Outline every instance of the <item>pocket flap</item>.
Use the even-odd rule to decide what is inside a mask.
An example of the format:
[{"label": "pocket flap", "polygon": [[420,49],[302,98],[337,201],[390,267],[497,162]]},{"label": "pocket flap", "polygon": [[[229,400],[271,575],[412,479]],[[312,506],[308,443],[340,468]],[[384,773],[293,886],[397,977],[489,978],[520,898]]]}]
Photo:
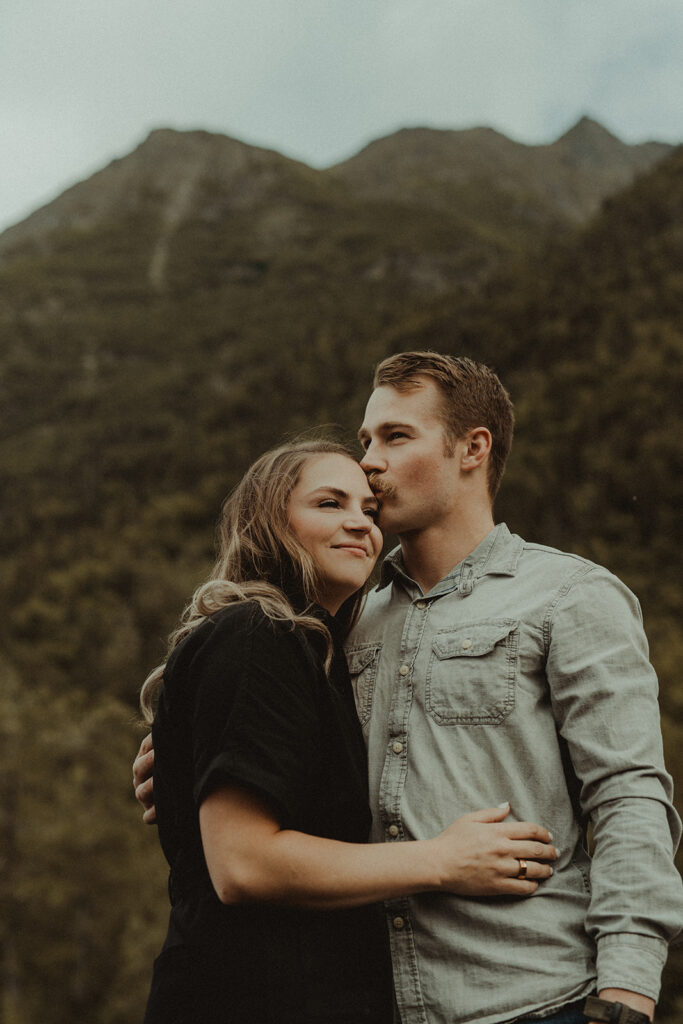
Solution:
[{"label": "pocket flap", "polygon": [[371,645],[359,648],[346,650],[346,656],[350,674],[357,675],[370,665],[376,657],[379,650],[379,646]]},{"label": "pocket flap", "polygon": [[432,645],[434,652],[439,659],[447,659],[457,657],[478,657],[489,653],[496,645],[509,636],[518,626],[518,621],[512,620],[499,620],[460,626],[455,630],[437,634],[433,639]]}]

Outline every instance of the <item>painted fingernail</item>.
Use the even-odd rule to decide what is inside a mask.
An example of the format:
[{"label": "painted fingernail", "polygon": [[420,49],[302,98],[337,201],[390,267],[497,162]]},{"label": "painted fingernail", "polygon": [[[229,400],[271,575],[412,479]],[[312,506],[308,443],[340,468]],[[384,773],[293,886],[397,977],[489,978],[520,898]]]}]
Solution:
[{"label": "painted fingernail", "polygon": [[497,806],[501,809],[506,807],[509,806],[509,801],[505,801],[503,802],[498,804]]}]

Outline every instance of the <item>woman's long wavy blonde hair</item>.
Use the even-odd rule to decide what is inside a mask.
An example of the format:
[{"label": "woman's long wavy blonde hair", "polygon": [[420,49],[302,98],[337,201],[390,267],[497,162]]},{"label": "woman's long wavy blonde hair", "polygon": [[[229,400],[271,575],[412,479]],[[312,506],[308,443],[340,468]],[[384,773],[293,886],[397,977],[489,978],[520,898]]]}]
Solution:
[{"label": "woman's long wavy blonde hair", "polygon": [[[255,601],[269,618],[308,628],[323,634],[328,643],[328,665],[331,658],[331,637],[323,621],[308,613],[309,606],[316,601],[319,590],[319,574],[312,558],[289,527],[289,499],[306,462],[321,455],[339,454],[357,462],[350,450],[344,444],[325,439],[314,439],[285,444],[261,456],[250,468],[224,503],[218,526],[218,558],[209,579],[198,587],[181,617],[180,624],[170,636],[167,658],[175,647],[210,615],[234,602]],[[141,689],[140,706],[145,723],[152,723],[166,660],[149,674]],[[358,616],[362,596],[359,592],[345,604],[342,611],[349,628]]]}]

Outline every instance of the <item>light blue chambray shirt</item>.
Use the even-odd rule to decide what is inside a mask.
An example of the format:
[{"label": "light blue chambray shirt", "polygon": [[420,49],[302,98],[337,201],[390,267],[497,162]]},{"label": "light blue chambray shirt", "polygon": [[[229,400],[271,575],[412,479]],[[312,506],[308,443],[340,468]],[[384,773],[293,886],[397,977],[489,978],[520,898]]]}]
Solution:
[{"label": "light blue chambray shirt", "polygon": [[[619,987],[657,998],[668,943],[683,926],[683,889],[672,859],[681,824],[673,808],[671,779],[664,770],[655,674],[649,663],[638,601],[613,574],[579,557],[525,542],[499,524],[468,557],[426,595],[404,572],[396,551],[385,562],[379,587],[373,593],[346,647],[357,704],[367,742],[374,842],[432,838],[461,814],[510,800],[513,818],[541,823],[550,829],[561,854],[554,873],[530,898],[471,898],[430,893],[386,904],[397,1003],[403,1024],[487,1024],[550,1011],[597,988]],[[595,848],[592,863],[584,847],[581,814],[592,820]]]}]

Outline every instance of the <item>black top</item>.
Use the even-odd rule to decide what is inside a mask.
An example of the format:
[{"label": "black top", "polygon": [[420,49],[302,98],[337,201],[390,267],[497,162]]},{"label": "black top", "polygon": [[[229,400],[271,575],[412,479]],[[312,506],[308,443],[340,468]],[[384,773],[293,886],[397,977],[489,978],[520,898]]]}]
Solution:
[{"label": "black top", "polygon": [[393,1019],[388,943],[382,909],[376,905],[343,910],[310,911],[263,904],[223,906],[211,886],[201,845],[197,808],[212,790],[228,781],[239,782],[267,800],[283,828],[354,843],[366,842],[369,832],[366,754],[336,623],[326,612],[318,610],[333,635],[335,651],[329,678],[322,667],[327,646],[320,635],[268,619],[254,602],[230,605],[203,623],[174,650],[168,662],[153,731],[155,753],[154,790],[160,840],[171,869],[169,887],[173,906],[165,945],[156,965],[144,1024],[325,1024],[366,1021],[387,1024]]}]

